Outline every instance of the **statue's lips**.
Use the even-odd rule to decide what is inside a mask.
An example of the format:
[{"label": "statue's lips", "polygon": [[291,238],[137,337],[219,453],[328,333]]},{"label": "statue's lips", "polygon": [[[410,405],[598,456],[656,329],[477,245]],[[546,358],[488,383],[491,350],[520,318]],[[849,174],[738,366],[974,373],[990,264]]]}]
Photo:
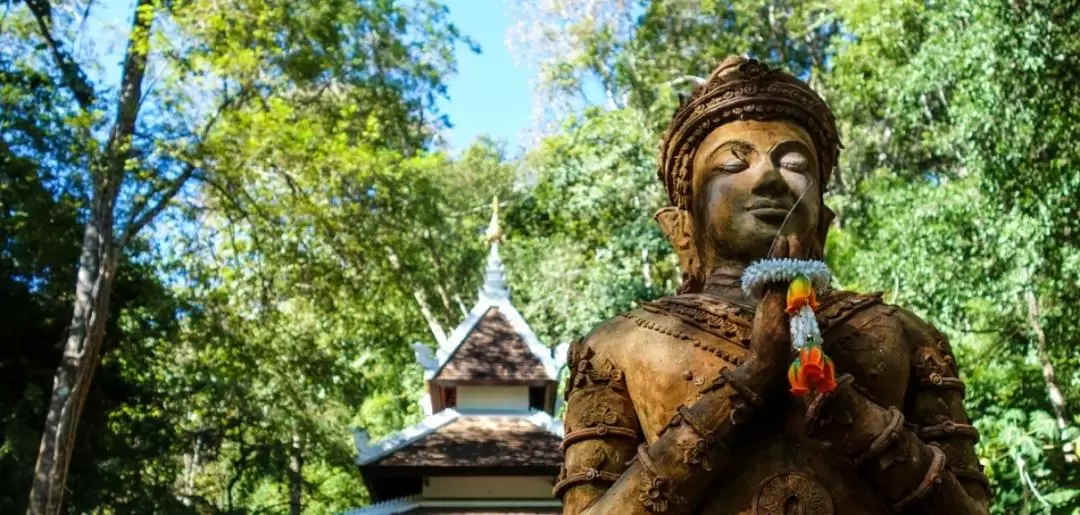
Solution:
[{"label": "statue's lips", "polygon": [[749,205],[748,211],[757,218],[765,222],[772,223],[781,223],[787,217],[790,212],[791,206],[786,203],[763,199],[759,199]]},{"label": "statue's lips", "polygon": [[792,206],[786,203],[768,199],[758,199],[750,204],[748,207],[749,212],[759,218],[769,221],[777,218],[782,219],[787,216]]},{"label": "statue's lips", "polygon": [[755,208],[748,211],[756,217],[765,221],[781,221],[786,218],[789,212],[789,209],[773,208]]},{"label": "statue's lips", "polygon": [[749,211],[766,210],[771,210],[769,209],[785,211],[785,213],[791,209],[792,205],[786,202],[764,198],[760,198],[750,203],[749,203],[747,207]]}]

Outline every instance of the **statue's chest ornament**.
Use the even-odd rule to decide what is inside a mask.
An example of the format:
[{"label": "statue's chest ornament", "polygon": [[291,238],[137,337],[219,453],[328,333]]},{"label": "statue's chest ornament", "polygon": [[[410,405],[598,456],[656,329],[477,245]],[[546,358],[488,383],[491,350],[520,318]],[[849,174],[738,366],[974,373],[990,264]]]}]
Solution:
[{"label": "statue's chest ornament", "polygon": [[[710,353],[734,365],[740,365],[744,360],[740,353],[733,353],[730,344],[734,344],[744,349],[749,349],[753,312],[712,297],[699,294],[691,294],[665,298],[643,304],[642,308],[646,313],[660,315],[655,317],[626,313],[621,315],[639,326],[691,344],[695,347]],[[880,294],[868,295],[834,294],[823,297],[817,319],[823,333],[865,307],[881,301]],[[690,331],[681,329],[676,321],[681,322],[716,338],[702,338]]]},{"label": "statue's chest ornament", "polygon": [[690,296],[667,298],[644,304],[643,309],[650,312],[669,315],[705,332],[737,344],[745,348],[749,348],[751,329],[751,313],[732,305],[718,303],[714,300],[710,301],[696,295]]},{"label": "statue's chest ornament", "polygon": [[[661,301],[646,303],[643,307],[647,314],[625,313],[619,315],[632,321],[638,326],[689,343],[695,347],[713,354],[728,363],[739,365],[745,361],[738,347],[746,348],[748,344],[742,343],[738,332],[742,330],[730,321],[722,321],[730,325],[731,337],[722,332],[707,329],[696,323],[691,322],[691,313],[697,312],[701,318],[713,315],[689,306],[684,306],[667,301],[672,299],[662,299]],[[707,335],[696,334],[680,326],[679,320],[708,333]],[[745,341],[749,342],[749,331],[746,330]],[[713,320],[718,326],[722,320]],[[707,337],[710,335],[716,336],[720,339]],[[723,344],[729,342],[728,346]]]},{"label": "statue's chest ornament", "polygon": [[752,515],[832,515],[834,511],[834,506],[830,496],[824,487],[808,477],[795,473],[781,473],[770,477],[760,484],[753,503]]}]

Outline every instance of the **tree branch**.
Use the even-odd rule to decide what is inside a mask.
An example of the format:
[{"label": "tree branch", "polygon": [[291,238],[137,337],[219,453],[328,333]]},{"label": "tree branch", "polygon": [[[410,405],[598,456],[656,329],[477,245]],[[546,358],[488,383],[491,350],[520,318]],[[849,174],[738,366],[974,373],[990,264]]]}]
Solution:
[{"label": "tree branch", "polygon": [[26,4],[35,18],[42,37],[49,48],[55,62],[61,73],[64,84],[70,90],[83,111],[89,112],[95,101],[95,92],[82,70],[69,54],[64,51],[51,33],[52,25],[51,7],[48,0],[26,0]]},{"label": "tree branch", "polygon": [[1065,433],[1068,423],[1066,404],[1065,398],[1056,378],[1055,370],[1047,348],[1046,336],[1039,320],[1038,303],[1035,294],[1029,291],[1024,294],[1028,309],[1028,320],[1035,335],[1037,348],[1045,383],[1055,416],[1060,435],[1065,444],[1064,450],[1067,462],[1074,463],[1076,458],[1071,449],[1071,443],[1066,440]]},{"label": "tree branch", "polygon": [[119,240],[119,248],[124,248],[129,242],[143,227],[160,214],[193,175],[196,169],[194,164],[189,163],[184,171],[177,178],[170,182],[156,203],[148,208],[137,211],[133,210],[129,218],[129,223],[125,226],[123,234]]},{"label": "tree branch", "polygon": [[[124,228],[123,234],[119,241],[120,248],[124,248],[131,239],[146,225],[152,220],[157,217],[194,175],[197,168],[194,163],[189,162],[182,173],[170,182],[162,189],[153,191],[148,195],[146,201],[133,207]],[[199,143],[205,142],[206,138],[225,110],[244,94],[243,90],[235,96],[224,99],[214,114],[201,131]],[[162,193],[155,204],[150,205],[150,199],[158,194]]]}]

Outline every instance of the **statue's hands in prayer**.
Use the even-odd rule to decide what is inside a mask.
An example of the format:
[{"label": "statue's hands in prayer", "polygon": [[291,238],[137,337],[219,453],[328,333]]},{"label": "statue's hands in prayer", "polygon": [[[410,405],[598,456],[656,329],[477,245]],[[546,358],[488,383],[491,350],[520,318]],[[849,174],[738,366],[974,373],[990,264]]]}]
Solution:
[{"label": "statue's hands in prayer", "polygon": [[[770,394],[784,383],[788,367],[792,358],[790,334],[786,305],[787,285],[782,283],[766,285],[764,293],[757,306],[752,328],[750,348],[753,355],[749,368],[749,381],[762,392]],[[769,259],[807,259],[810,246],[805,243],[807,236],[792,234],[777,238],[770,252]]]}]

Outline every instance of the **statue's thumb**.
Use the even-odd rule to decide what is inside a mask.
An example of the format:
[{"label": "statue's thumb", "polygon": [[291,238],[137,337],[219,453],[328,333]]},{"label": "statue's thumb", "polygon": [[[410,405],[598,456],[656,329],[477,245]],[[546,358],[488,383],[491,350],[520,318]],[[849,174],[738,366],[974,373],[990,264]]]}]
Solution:
[{"label": "statue's thumb", "polygon": [[787,237],[787,255],[782,256],[786,258],[799,259],[807,259],[806,246],[803,239],[798,235],[792,234]]}]

